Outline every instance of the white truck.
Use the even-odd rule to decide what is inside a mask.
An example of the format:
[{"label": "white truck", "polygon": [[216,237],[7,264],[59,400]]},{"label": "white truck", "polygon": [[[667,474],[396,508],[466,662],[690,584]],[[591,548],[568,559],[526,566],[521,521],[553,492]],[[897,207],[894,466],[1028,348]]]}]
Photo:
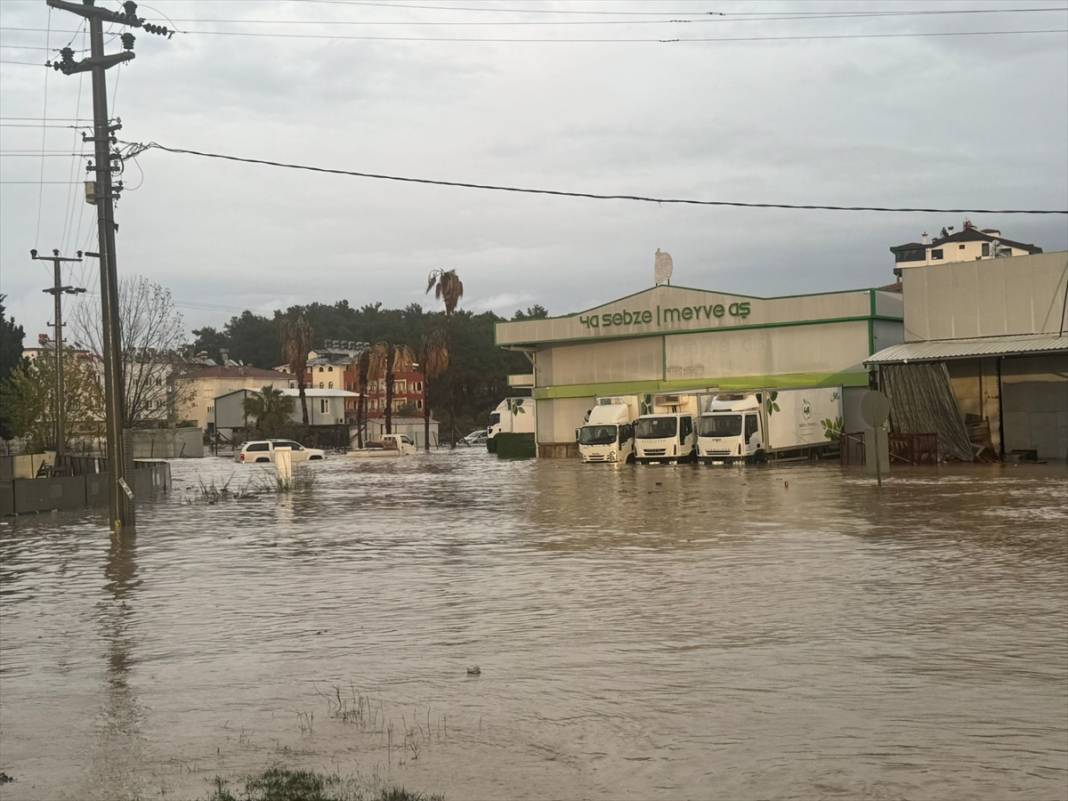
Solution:
[{"label": "white truck", "polygon": [[535,434],[535,400],[530,397],[509,397],[501,401],[491,414],[487,434],[486,444],[488,452],[495,453],[497,449],[495,439],[496,435],[502,433],[510,433]]},{"label": "white truck", "polygon": [[633,396],[614,396],[597,398],[586,422],[578,431],[577,439],[581,458],[586,463],[626,463],[634,459],[634,423],[639,413],[639,398]]},{"label": "white truck", "polygon": [[414,442],[406,436],[398,434],[384,434],[380,442],[367,443],[366,447],[350,450],[346,455],[353,458],[377,458],[406,456],[415,454],[417,449]]},{"label": "white truck", "polygon": [[635,459],[637,463],[686,461],[694,457],[696,444],[695,421],[699,410],[697,394],[658,394],[653,397],[651,413],[641,415],[635,424]]},{"label": "white truck", "polygon": [[770,458],[781,459],[793,457],[804,458],[818,455],[834,443],[842,425],[842,387],[826,388],[767,390],[742,393],[720,393],[703,398],[705,405],[697,423],[697,456],[703,462],[761,462]]}]

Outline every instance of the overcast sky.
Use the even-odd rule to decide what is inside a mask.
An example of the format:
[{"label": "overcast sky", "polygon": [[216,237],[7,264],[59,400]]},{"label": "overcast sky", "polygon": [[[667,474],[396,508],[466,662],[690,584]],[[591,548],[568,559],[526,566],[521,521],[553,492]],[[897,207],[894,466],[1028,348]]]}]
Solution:
[{"label": "overcast sky", "polygon": [[[763,202],[982,208],[1068,208],[1068,34],[670,43],[491,43],[242,37],[186,33],[167,40],[137,31],[136,60],[108,72],[124,139],[361,171],[584,191]],[[672,253],[677,284],[766,296],[873,286],[892,281],[890,247],[962,222],[962,215],[847,213],[669,206],[484,192],[311,174],[149,151],[126,168],[127,190],[117,210],[119,274],[141,273],[171,289],[190,328],[221,324],[245,308],[260,312],[307,301],[434,305],[423,293],[428,270],[455,267],[465,283],[464,307],[510,314],[538,302],[555,314],[576,311],[652,285],[655,248]],[[422,0],[388,3],[155,0],[139,13],[192,30],[391,37],[588,39],[811,36],[1068,28],[1068,13],[1012,13],[804,19],[738,19],[730,13],[1030,8],[1066,5],[1060,1],[749,3],[692,0],[579,2]],[[29,261],[28,250],[95,248],[95,209],[77,200],[81,187],[39,181],[82,180],[70,157],[39,158],[43,131],[25,119],[90,117],[89,78],[70,77],[43,68],[0,63],[0,292],[31,340],[51,318],[50,264]],[[79,25],[71,13],[47,10],[44,0],[0,0],[0,60],[43,62],[46,47],[61,48]],[[1065,216],[974,215],[974,223],[1050,250],[1068,249]],[[43,147],[66,154],[84,150],[71,128],[48,128]],[[68,280],[98,291],[94,262],[68,271]],[[663,12],[665,16],[534,14],[533,10]],[[730,12],[692,23],[652,23],[687,12]],[[415,25],[443,22],[569,22],[565,25]],[[253,24],[245,20],[321,21],[325,24]]]}]

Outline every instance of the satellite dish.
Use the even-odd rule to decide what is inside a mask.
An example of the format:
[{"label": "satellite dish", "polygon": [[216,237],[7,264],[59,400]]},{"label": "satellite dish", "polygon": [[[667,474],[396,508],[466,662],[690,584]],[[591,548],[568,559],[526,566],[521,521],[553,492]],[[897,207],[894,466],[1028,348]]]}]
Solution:
[{"label": "satellite dish", "polygon": [[663,252],[658,248],[655,255],[654,273],[655,277],[655,285],[670,284],[670,280],[673,272],[673,260],[669,253]]}]

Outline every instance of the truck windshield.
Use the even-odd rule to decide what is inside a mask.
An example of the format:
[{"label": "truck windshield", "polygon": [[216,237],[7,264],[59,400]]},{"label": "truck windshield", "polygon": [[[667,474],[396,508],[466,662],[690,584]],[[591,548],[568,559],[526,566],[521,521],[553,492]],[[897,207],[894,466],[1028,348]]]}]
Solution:
[{"label": "truck windshield", "polygon": [[490,413],[489,422],[490,426],[497,425],[500,421],[500,414],[496,412]]},{"label": "truck windshield", "polygon": [[742,425],[742,415],[730,414],[722,414],[724,415],[704,416],[700,418],[698,431],[700,436],[709,437],[733,437],[741,435]]},{"label": "truck windshield", "polygon": [[635,427],[635,437],[642,439],[654,439],[671,437],[675,437],[677,433],[677,419],[673,417],[665,417],[661,418],[647,418],[639,419]]},{"label": "truck windshield", "polygon": [[579,443],[585,445],[599,445],[612,444],[616,442],[617,432],[617,426],[613,425],[589,425],[581,427],[579,438]]}]

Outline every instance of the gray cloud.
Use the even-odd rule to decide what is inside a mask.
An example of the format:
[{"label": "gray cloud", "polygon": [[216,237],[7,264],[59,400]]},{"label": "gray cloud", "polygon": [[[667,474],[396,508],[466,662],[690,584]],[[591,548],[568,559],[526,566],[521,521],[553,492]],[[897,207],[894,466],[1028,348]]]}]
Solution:
[{"label": "gray cloud", "polygon": [[[127,139],[360,170],[545,187],[758,201],[993,206],[1068,207],[1068,48],[1063,36],[689,44],[459,44],[178,36],[169,42],[141,34],[137,59],[119,73],[118,109]],[[464,278],[470,307],[508,313],[536,302],[559,314],[586,308],[649,285],[657,246],[674,254],[678,283],[767,296],[875,285],[891,280],[889,246],[962,221],[951,217],[666,207],[498,194],[313,175],[150,152],[140,158],[144,184],[124,197],[118,211],[120,271],[145,274],[171,287],[190,325],[219,324],[245,307],[258,311],[311,300],[430,304],[423,292],[428,269],[455,266]],[[43,268],[26,257],[30,247],[72,249],[91,239],[92,208],[85,209],[80,233],[63,235],[69,187],[46,185],[38,242],[36,186],[0,185],[0,291],[32,337],[50,317]],[[1065,14],[688,25],[654,34],[726,36],[1064,27]],[[398,20],[443,18],[431,12],[295,3],[154,1],[169,16]],[[376,35],[649,36],[649,27],[613,26],[607,29],[372,28]],[[0,64],[3,115],[36,116],[41,110],[42,70]],[[975,221],[1050,250],[1068,248],[1065,218],[991,217]],[[6,26],[45,27],[44,3],[3,0],[0,15]],[[49,115],[71,116],[76,104],[77,78],[49,77]],[[37,180],[39,160],[4,158],[0,170],[5,180]],[[40,147],[41,130],[2,128],[3,150]],[[60,149],[74,144],[73,130],[49,129],[45,146]],[[45,179],[67,180],[70,161],[49,158]],[[2,42],[41,45],[45,35],[5,33]],[[3,59],[29,60],[42,54],[4,50]],[[92,269],[75,270],[73,278],[93,283]],[[612,8],[648,8],[625,0],[613,0]],[[130,165],[126,181],[136,187],[141,174]],[[51,27],[72,27],[57,11]],[[784,2],[761,10],[807,8]],[[336,26],[329,31],[353,35],[359,28]]]}]

